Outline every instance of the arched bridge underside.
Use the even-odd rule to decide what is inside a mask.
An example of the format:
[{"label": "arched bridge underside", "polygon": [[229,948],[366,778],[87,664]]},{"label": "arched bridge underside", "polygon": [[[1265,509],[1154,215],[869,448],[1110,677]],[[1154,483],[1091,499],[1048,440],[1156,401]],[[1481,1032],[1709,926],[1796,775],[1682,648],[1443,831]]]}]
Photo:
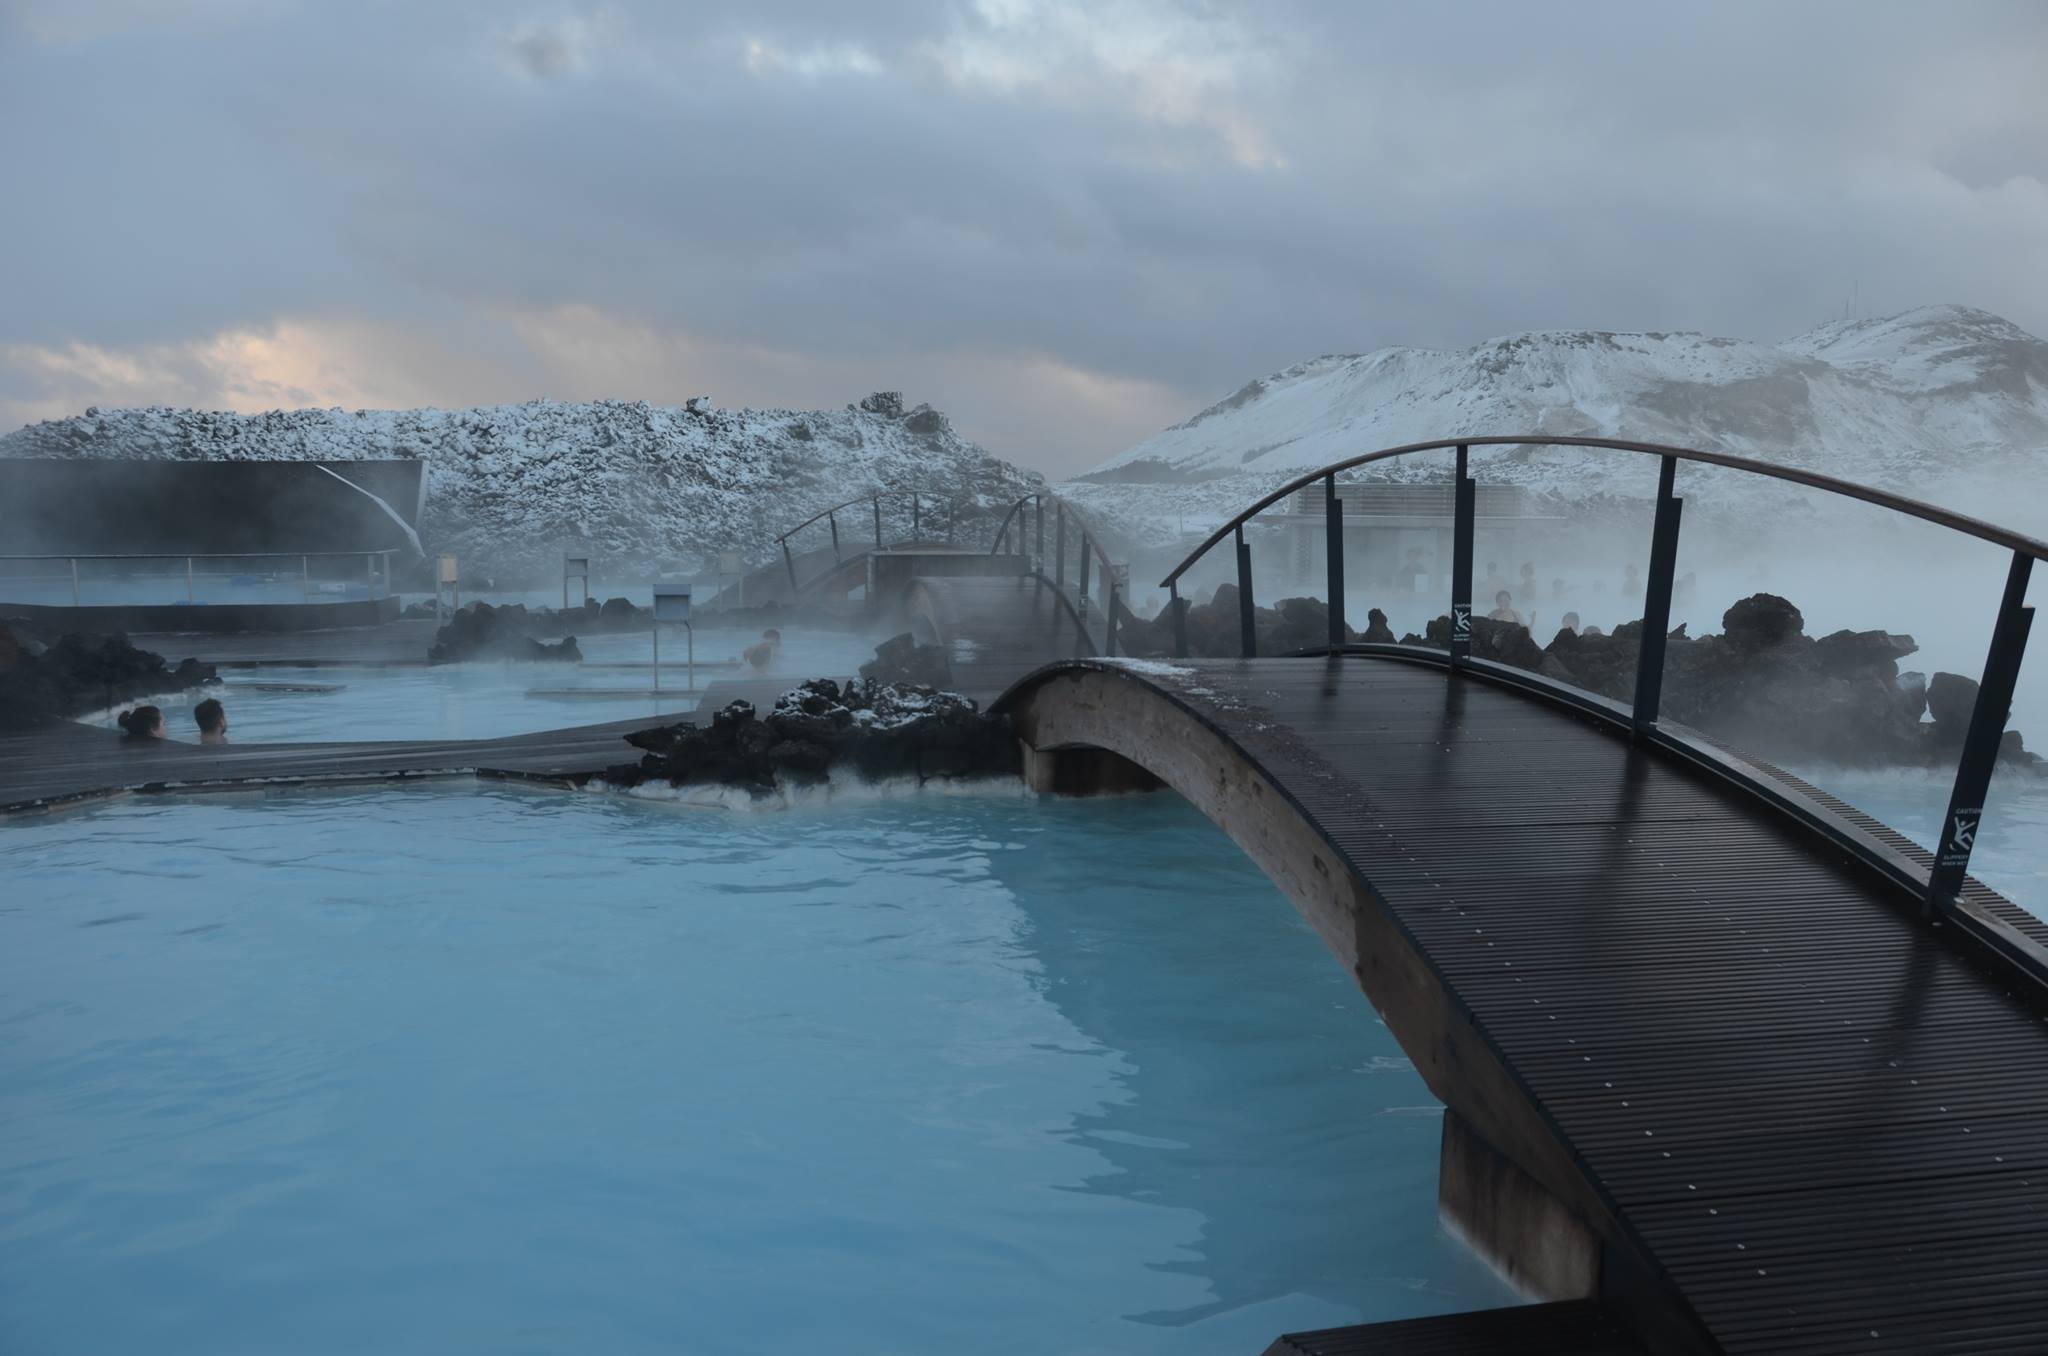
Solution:
[{"label": "arched bridge underside", "polygon": [[[1029,675],[1006,694],[1035,783],[1049,788],[1132,763],[1178,790],[1232,836],[1285,891],[1369,996],[1446,1108],[1443,1214],[1533,1291],[1558,1299],[1593,1296],[1650,1350],[1796,1353],[2048,1350],[2048,1013],[2034,985],[1954,928],[1923,924],[1909,894],[1756,795],[1575,712],[1473,674],[1352,654],[1317,659],[1063,662]],[[1972,882],[1966,896],[2037,938],[2044,929]]]}]

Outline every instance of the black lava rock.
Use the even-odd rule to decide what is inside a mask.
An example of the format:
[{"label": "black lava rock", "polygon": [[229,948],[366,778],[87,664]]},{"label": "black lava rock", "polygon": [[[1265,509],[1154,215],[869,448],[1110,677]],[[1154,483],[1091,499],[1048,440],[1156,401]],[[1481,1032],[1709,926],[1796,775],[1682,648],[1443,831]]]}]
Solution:
[{"label": "black lava rock", "polygon": [[88,711],[148,697],[188,691],[220,682],[214,668],[188,658],[173,668],[158,654],[137,648],[122,633],[104,637],[69,634],[46,646],[23,629],[0,625],[0,729],[24,729],[68,719]]},{"label": "black lava rock", "polygon": [[765,716],[747,701],[735,701],[713,714],[709,729],[688,721],[630,734],[627,742],[646,751],[640,762],[610,768],[604,776],[612,784],[630,786],[658,779],[674,785],[725,785],[743,788],[757,796],[772,794],[779,785],[817,783],[836,766],[848,766],[870,779],[904,776],[917,778],[1017,774],[1021,757],[1007,718],[989,717],[970,698],[925,687],[863,680],[843,686],[829,680],[812,680],[783,695]]},{"label": "black lava rock", "polygon": [[1803,617],[1798,608],[1782,597],[1766,593],[1758,593],[1734,603],[1723,615],[1723,633],[1731,643],[1750,649],[1771,648],[1803,633]]},{"label": "black lava rock", "polygon": [[437,632],[428,654],[430,664],[454,663],[475,659],[503,659],[552,662],[579,662],[582,657],[573,635],[552,644],[533,638],[534,620],[523,605],[514,604],[498,607],[480,601],[455,613]]},{"label": "black lava rock", "polygon": [[953,680],[949,655],[944,646],[918,644],[911,633],[905,632],[886,640],[877,646],[875,658],[860,667],[861,678],[885,684],[904,684],[941,689],[949,687]]}]

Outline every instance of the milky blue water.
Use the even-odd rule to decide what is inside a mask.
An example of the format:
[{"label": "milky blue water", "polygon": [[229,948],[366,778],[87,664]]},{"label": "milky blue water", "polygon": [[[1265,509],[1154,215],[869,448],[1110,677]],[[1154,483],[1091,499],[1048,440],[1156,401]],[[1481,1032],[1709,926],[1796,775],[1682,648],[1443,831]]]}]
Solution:
[{"label": "milky blue water", "polygon": [[445,787],[404,791],[142,800],[0,828],[0,1352],[38,1353],[711,1352],[820,1348],[841,1352],[1255,1352],[1282,1330],[1505,1303],[1512,1297],[1435,1223],[1436,1106],[1343,970],[1236,848],[1172,796],[1046,802],[1012,791],[914,795],[774,813],[697,811],[594,795]]},{"label": "milky blue water", "polygon": [[[2039,917],[2048,918],[2048,777],[2003,767],[1993,778],[1971,859],[1970,873]],[[1797,774],[1838,796],[1931,851],[1937,842],[1953,787],[1953,771],[1840,769],[1800,768]]]}]

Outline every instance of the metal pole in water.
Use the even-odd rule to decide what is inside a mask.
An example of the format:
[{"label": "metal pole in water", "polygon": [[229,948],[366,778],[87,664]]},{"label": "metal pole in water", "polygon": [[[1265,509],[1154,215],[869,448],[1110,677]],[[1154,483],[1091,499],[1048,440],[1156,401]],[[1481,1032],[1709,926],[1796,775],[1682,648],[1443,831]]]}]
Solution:
[{"label": "metal pole in water", "polygon": [[1107,589],[1105,657],[1114,657],[1116,652],[1118,589],[1112,579]]},{"label": "metal pole in water", "polygon": [[1936,916],[1952,908],[1963,883],[1991,781],[2033,615],[2025,600],[2032,559],[2015,551],[1994,629],[1983,675],[1964,742],[1957,775],[1929,878],[1926,911]]},{"label": "metal pole in water", "polygon": [[1169,605],[1172,615],[1176,657],[1183,658],[1188,657],[1189,651],[1185,610],[1180,604],[1176,579],[1168,583],[1169,595]]},{"label": "metal pole in water", "polygon": [[194,579],[194,569],[192,557],[186,557],[188,588],[188,605],[196,605],[196,593]]},{"label": "metal pole in water", "polygon": [[913,530],[911,540],[915,542],[921,539],[921,513],[920,496],[914,491],[912,496],[913,504]]},{"label": "metal pole in water", "polygon": [[880,508],[879,504],[880,496],[876,494],[871,501],[874,519],[874,536],[875,550],[880,551],[883,545],[883,533]]},{"label": "metal pole in water", "polygon": [[1089,597],[1090,575],[1090,537],[1087,530],[1083,527],[1080,544],[1078,566],[1079,576],[1078,583],[1079,611],[1085,618]]},{"label": "metal pole in water", "polygon": [[74,606],[80,605],[80,585],[77,559],[74,557],[70,559],[70,566],[73,589],[73,598]]},{"label": "metal pole in water", "polygon": [[694,675],[694,632],[692,624],[685,621],[686,633],[686,682],[689,688],[693,690],[695,686]]},{"label": "metal pole in water", "polygon": [[1452,577],[1450,661],[1453,668],[1470,657],[1472,638],[1471,609],[1475,487],[1468,473],[1468,445],[1460,444],[1456,450],[1456,467]]},{"label": "metal pole in water", "polygon": [[1337,493],[1336,477],[1333,471],[1326,479],[1326,570],[1328,601],[1328,643],[1334,648],[1346,643],[1343,519],[1343,504]]},{"label": "metal pole in water", "polygon": [[302,555],[302,597],[304,601],[310,602],[310,572],[309,557]]},{"label": "metal pole in water", "polygon": [[836,514],[828,514],[828,523],[830,528],[832,544],[835,560],[842,559],[839,534],[836,522]]},{"label": "metal pole in water", "polygon": [[1045,550],[1044,497],[1041,493],[1035,497],[1036,529],[1036,554],[1039,560],[1043,559]]},{"label": "metal pole in water", "polygon": [[1252,588],[1251,550],[1244,538],[1242,523],[1235,528],[1238,573],[1241,655],[1246,658],[1256,657],[1257,647],[1256,641],[1255,610]]},{"label": "metal pole in water", "polygon": [[793,558],[786,536],[781,543],[785,558],[786,569],[790,583],[793,599],[798,589],[797,575],[794,567]]},{"label": "metal pole in water", "polygon": [[652,690],[658,695],[660,691],[659,646],[659,620],[651,622],[652,654],[651,666],[653,677]]},{"label": "metal pole in water", "polygon": [[1676,553],[1683,501],[1673,494],[1677,458],[1665,456],[1661,464],[1633,706],[1633,721],[1639,732],[1657,724],[1669,627],[1669,613],[1674,581]]}]

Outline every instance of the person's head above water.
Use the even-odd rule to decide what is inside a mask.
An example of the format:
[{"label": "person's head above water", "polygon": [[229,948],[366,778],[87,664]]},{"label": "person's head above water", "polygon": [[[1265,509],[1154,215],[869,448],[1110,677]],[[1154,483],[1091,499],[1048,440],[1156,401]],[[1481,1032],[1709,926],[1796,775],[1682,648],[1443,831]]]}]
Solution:
[{"label": "person's head above water", "polygon": [[779,645],[781,639],[779,630],[774,628],[770,628],[763,631],[763,639],[777,643]]},{"label": "person's head above water", "polygon": [[1569,611],[1564,614],[1561,620],[1561,627],[1575,632],[1580,629],[1580,616],[1574,611]]},{"label": "person's head above water", "polygon": [[202,742],[224,742],[228,727],[224,706],[217,698],[207,698],[194,707],[193,716],[202,736]]},{"label": "person's head above water", "polygon": [[164,723],[162,710],[154,705],[143,705],[120,713],[116,719],[127,740],[145,740],[160,739],[164,738]]},{"label": "person's head above water", "polygon": [[1511,603],[1511,593],[1504,589],[1497,592],[1495,596],[1495,600],[1498,607],[1503,608],[1508,608]]}]

